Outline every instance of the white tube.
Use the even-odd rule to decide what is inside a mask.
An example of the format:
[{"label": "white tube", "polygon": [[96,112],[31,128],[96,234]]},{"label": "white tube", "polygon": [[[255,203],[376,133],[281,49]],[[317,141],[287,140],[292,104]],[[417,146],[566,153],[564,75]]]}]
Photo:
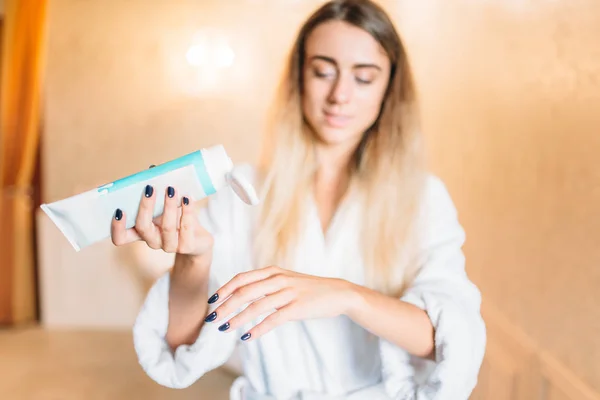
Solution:
[{"label": "white tube", "polygon": [[[126,218],[126,228],[134,227],[139,207],[146,185],[151,185],[154,189],[156,200],[153,217],[161,216],[164,208],[164,194],[169,185],[177,189],[177,200],[179,204],[183,195],[194,201],[210,195],[232,183],[232,174],[243,183],[236,185],[236,192],[247,204],[255,204],[259,202],[252,186],[242,178],[233,173],[233,164],[222,146],[217,146],[192,153],[168,162],[74,196],[48,204],[43,204],[41,208],[61,231],[76,251],[110,237],[111,222],[117,209],[122,210]],[[239,191],[238,186],[244,187],[245,192]]]}]

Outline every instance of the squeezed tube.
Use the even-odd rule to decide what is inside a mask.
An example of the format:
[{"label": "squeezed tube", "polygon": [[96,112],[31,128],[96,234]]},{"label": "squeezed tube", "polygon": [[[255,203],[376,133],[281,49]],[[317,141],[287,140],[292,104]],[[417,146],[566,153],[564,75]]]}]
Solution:
[{"label": "squeezed tube", "polygon": [[[110,237],[111,222],[117,209],[121,209],[126,215],[126,228],[134,227],[139,205],[147,184],[153,186],[155,193],[165,193],[168,186],[176,187],[179,202],[184,195],[194,201],[209,196],[226,187],[231,187],[246,204],[254,205],[259,202],[253,187],[243,176],[235,173],[234,165],[223,147],[219,145],[197,151],[85,192],[52,203],[40,205],[42,209],[59,229],[73,247],[77,251]],[[159,217],[164,211],[164,196],[157,195],[153,217]]]}]

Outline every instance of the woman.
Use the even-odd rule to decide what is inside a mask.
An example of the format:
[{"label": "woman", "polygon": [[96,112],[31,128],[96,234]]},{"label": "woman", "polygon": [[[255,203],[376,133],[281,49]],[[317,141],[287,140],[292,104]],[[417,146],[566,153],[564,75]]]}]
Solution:
[{"label": "woman", "polygon": [[238,344],[245,374],[232,386],[231,399],[467,399],[475,385],[485,346],[485,329],[480,314],[480,293],[465,274],[462,247],[464,235],[451,200],[441,180],[424,173],[410,71],[402,44],[386,13],[369,0],[336,0],[323,5],[302,27],[291,54],[280,89],[260,168],[244,168],[262,192],[262,205],[257,209],[246,206],[226,190],[213,196],[198,220],[187,198],[181,198],[182,212],[179,218],[177,188],[170,188],[165,195],[166,207],[160,224],[152,223],[151,212],[157,194],[148,186],[134,229],[125,230],[122,212],[113,222],[113,240],[116,246],[143,239],[150,247],[176,253],[175,267],[153,285],[134,326],[135,347],[144,371],[162,385],[179,388],[189,386],[204,374],[226,362]]}]

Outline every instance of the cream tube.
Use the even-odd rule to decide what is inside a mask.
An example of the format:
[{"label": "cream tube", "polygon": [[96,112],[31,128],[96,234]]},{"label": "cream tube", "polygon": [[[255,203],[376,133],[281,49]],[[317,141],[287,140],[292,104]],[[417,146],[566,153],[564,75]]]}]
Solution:
[{"label": "cream tube", "polygon": [[[165,193],[168,186],[176,187],[179,198],[186,196],[192,201],[201,199],[229,186],[247,204],[254,205],[258,203],[258,198],[252,185],[241,175],[236,173],[232,162],[223,147],[219,145],[197,151],[165,163],[71,197],[51,203],[41,205],[42,209],[59,229],[76,251],[110,237],[111,222],[116,209],[121,209],[126,215],[126,225],[128,229],[134,226],[139,207],[146,185],[152,185],[156,194]],[[153,217],[161,216],[164,208],[164,196],[157,194]]]}]

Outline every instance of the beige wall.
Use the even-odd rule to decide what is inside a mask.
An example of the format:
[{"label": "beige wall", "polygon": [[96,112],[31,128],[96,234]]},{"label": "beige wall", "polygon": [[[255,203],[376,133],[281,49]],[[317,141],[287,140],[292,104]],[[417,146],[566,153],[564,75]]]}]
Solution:
[{"label": "beige wall", "polygon": [[[419,88],[432,168],[447,182],[468,233],[467,251],[470,274],[482,289],[491,331],[491,348],[505,348],[508,340],[525,347],[499,362],[496,357],[486,361],[487,377],[504,376],[512,385],[523,371],[521,355],[535,366],[532,381],[569,372],[559,395],[549,391],[551,398],[577,398],[567,385],[600,392],[600,311],[600,251],[596,241],[600,234],[600,170],[595,159],[600,146],[600,4],[593,0],[542,1],[389,1],[409,50]],[[178,2],[98,0],[94,1],[52,0],[49,11],[49,39],[44,142],[44,201],[53,201],[202,146],[220,142],[227,147],[236,161],[254,161],[265,107],[283,56],[298,23],[319,1],[192,1]],[[117,252],[107,243],[81,253],[73,253],[56,229],[42,215],[42,289],[48,325],[129,326],[145,291],[132,252]],[[239,53],[235,63],[213,86],[199,81],[183,58],[196,29],[214,20],[231,35],[231,46]],[[266,28],[277,30],[277,35],[267,35]]]},{"label": "beige wall", "polygon": [[[422,100],[424,119],[433,168],[445,179],[459,208],[468,236],[467,252],[470,272],[482,289],[486,307],[502,314],[509,322],[500,324],[515,337],[521,332],[531,339],[536,352],[556,360],[600,393],[600,246],[600,165],[598,161],[600,140],[600,2],[563,0],[547,2],[488,1],[425,2],[437,5],[425,19],[428,33],[410,32],[410,39]],[[410,9],[406,6],[406,19],[410,18]]]}]

